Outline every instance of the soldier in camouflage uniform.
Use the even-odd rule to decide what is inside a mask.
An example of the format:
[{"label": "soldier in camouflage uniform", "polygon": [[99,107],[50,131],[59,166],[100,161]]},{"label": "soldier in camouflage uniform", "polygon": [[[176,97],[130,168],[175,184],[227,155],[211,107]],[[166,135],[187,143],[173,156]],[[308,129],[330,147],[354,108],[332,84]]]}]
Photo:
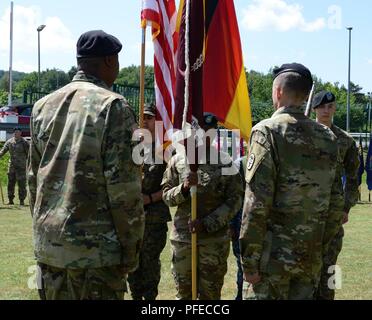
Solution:
[{"label": "soldier in camouflage uniform", "polygon": [[42,298],[51,299],[123,299],[126,288],[126,275],[137,267],[144,227],[144,219],[140,167],[135,165],[132,159],[132,135],[137,126],[134,113],[124,98],[109,89],[117,77],[119,69],[118,54],[123,46],[116,38],[101,31],[90,31],[82,35],[77,43],[78,71],[71,83],[38,101],[33,108],[31,123],[31,150],[28,177],[33,222],[35,255],[40,267],[43,285],[41,292]]},{"label": "soldier in camouflage uniform", "polygon": [[[350,209],[357,203],[359,194],[358,189],[358,172],[359,164],[358,149],[354,140],[349,134],[333,124],[333,117],[336,111],[336,98],[331,92],[323,91],[317,94],[314,98],[313,104],[313,108],[316,114],[318,122],[330,128],[337,138],[337,143],[339,147],[339,161],[337,171],[337,175],[340,182],[341,192],[344,192],[344,206],[342,212],[336,211],[331,213],[334,217],[330,221],[333,231],[330,235],[330,245],[328,251],[323,254],[323,265],[320,285],[317,294],[317,299],[322,300],[333,300],[335,296],[334,284],[329,285],[329,278],[335,273],[329,268],[336,265],[338,256],[342,248],[342,243],[344,235],[344,231],[343,224],[347,223]],[[342,176],[345,176],[346,180],[345,187],[342,189]]]},{"label": "soldier in camouflage uniform", "polygon": [[274,70],[273,100],[276,111],[271,118],[261,122],[252,129],[246,176],[247,182],[240,239],[241,245],[243,269],[245,275],[244,294],[246,299],[313,299],[319,281],[322,262],[322,253],[329,245],[326,241],[328,215],[330,210],[341,211],[343,204],[336,174],[336,164],[338,153],[335,135],[326,127],[306,117],[301,106],[309,94],[312,84],[312,76],[307,68],[299,64],[288,64]]},{"label": "soldier in camouflage uniform", "polygon": [[[229,229],[229,223],[241,206],[243,191],[241,178],[236,167],[233,175],[224,175],[224,169],[233,166],[230,157],[224,153],[219,153],[215,146],[210,146],[207,138],[206,160],[198,166],[197,173],[190,171],[185,154],[177,153],[169,162],[163,178],[163,200],[171,207],[178,206],[173,221],[173,226],[170,238],[173,253],[172,260],[172,270],[177,290],[177,299],[188,300],[192,299],[191,254],[191,232],[196,232],[198,241],[198,296],[200,300],[216,300],[220,299],[224,278],[227,271],[227,260],[230,248]],[[191,222],[191,202],[190,187],[197,184],[197,220]],[[205,114],[204,120],[205,122],[204,131],[217,127],[217,120],[215,116],[210,114]],[[203,156],[200,150],[198,155]]]},{"label": "soldier in camouflage uniform", "polygon": [[15,189],[16,181],[18,184],[18,190],[20,205],[24,205],[24,201],[27,195],[26,186],[26,171],[27,161],[29,150],[29,145],[27,141],[22,137],[22,131],[18,128],[14,128],[14,137],[7,141],[0,152],[0,159],[9,151],[10,156],[8,170],[8,192],[9,206],[14,204],[13,200],[15,195]]},{"label": "soldier in camouflage uniform", "polygon": [[140,255],[139,266],[135,272],[128,275],[128,280],[133,300],[155,300],[158,294],[158,287],[161,275],[161,265],[160,256],[166,244],[167,234],[168,229],[167,222],[171,220],[169,209],[162,199],[163,194],[161,184],[164,172],[166,168],[166,163],[159,159],[155,160],[156,155],[155,148],[155,125],[156,107],[153,105],[146,105],[144,109],[144,128],[150,131],[152,140],[148,142],[145,155],[145,163],[143,167],[142,190],[144,203],[145,217],[145,229],[142,249]]}]

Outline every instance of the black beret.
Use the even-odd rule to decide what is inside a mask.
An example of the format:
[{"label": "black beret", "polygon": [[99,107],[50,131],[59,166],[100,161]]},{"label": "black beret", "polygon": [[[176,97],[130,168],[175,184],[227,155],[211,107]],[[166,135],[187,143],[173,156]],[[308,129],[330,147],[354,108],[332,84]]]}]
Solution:
[{"label": "black beret", "polygon": [[301,64],[296,63],[293,63],[289,64],[283,64],[281,67],[277,68],[274,69],[273,72],[274,79],[280,75],[281,74],[289,72],[293,72],[297,73],[301,75],[310,81],[313,82],[313,79],[310,71],[308,68]]},{"label": "black beret", "polygon": [[22,132],[22,131],[19,127],[15,127],[13,131],[13,132],[18,131]]},{"label": "black beret", "polygon": [[218,122],[217,117],[212,113],[206,112],[203,114],[204,118],[204,124],[212,127],[217,128]]},{"label": "black beret", "polygon": [[156,106],[153,104],[145,104],[144,109],[144,114],[145,114],[155,117],[156,113]]},{"label": "black beret", "polygon": [[77,42],[77,58],[92,57],[100,57],[114,55],[120,52],[122,48],[122,44],[120,42],[117,38],[113,36],[108,34],[101,30],[93,30],[85,33],[81,35]]},{"label": "black beret", "polygon": [[315,109],[321,105],[330,103],[335,102],[336,99],[334,94],[328,91],[322,91],[318,93],[314,96],[314,97],[312,105],[313,109]]}]

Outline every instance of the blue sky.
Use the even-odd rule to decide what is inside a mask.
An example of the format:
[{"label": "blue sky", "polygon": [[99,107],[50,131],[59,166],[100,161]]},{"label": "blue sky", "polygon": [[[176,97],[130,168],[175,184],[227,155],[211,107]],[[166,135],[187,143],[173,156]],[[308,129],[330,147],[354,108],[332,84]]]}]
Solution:
[{"label": "blue sky", "polygon": [[[273,66],[288,62],[301,62],[310,68],[312,72],[326,81],[347,83],[348,37],[347,26],[352,26],[352,81],[362,86],[364,92],[372,91],[372,44],[371,33],[372,1],[368,0],[254,0],[234,0],[241,34],[245,65],[250,70],[266,72]],[[140,63],[140,46],[141,32],[139,26],[141,0],[74,0],[55,1],[47,0],[14,0],[15,10],[14,69],[27,72],[37,70],[37,25],[44,24],[48,25],[41,34],[41,68],[56,68],[67,71],[75,62],[75,43],[80,34],[91,29],[102,29],[117,36],[123,42],[124,48],[120,56],[122,66]],[[9,63],[9,18],[8,13],[10,1],[1,0],[0,5],[0,69],[8,69]],[[148,31],[148,42],[147,63],[152,64],[152,49]]]}]

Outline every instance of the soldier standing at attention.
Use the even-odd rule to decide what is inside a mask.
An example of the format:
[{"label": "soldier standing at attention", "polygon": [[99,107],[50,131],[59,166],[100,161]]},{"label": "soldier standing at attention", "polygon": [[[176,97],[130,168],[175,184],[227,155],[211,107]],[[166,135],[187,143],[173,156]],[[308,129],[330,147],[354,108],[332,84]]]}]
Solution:
[{"label": "soldier standing at attention", "polygon": [[306,117],[302,106],[310,93],[313,81],[310,71],[301,64],[286,64],[274,70],[273,101],[276,111],[271,118],[261,122],[252,129],[246,175],[247,182],[240,239],[243,270],[248,284],[245,289],[245,299],[313,299],[315,291],[318,286],[322,261],[322,253],[328,245],[324,240],[327,233],[326,224],[330,209],[342,211],[343,204],[342,197],[336,177],[336,168],[338,152],[335,135],[326,127]]},{"label": "soldier standing at attention", "polygon": [[71,83],[38,101],[33,108],[31,124],[31,151],[28,175],[31,209],[33,220],[35,254],[41,270],[43,286],[40,292],[42,298],[78,300],[87,299],[123,299],[126,288],[126,275],[137,267],[144,227],[144,219],[140,167],[135,165],[132,159],[132,135],[137,126],[134,113],[124,98],[109,89],[117,77],[119,69],[118,54],[121,50],[122,46],[118,39],[100,30],[83,33],[77,43],[77,53],[78,71]]},{"label": "soldier standing at attention", "polygon": [[[316,114],[317,122],[322,124],[330,128],[337,138],[337,142],[339,149],[339,164],[337,170],[337,174],[339,181],[341,190],[344,194],[344,206],[341,215],[339,211],[331,212],[332,217],[329,221],[333,230],[331,234],[330,245],[328,251],[323,254],[323,263],[321,279],[317,295],[317,299],[322,300],[334,300],[335,294],[335,290],[328,285],[329,279],[334,273],[334,270],[330,270],[331,267],[336,265],[338,256],[341,251],[344,234],[343,224],[347,223],[350,210],[357,202],[359,194],[358,187],[358,172],[359,164],[358,149],[354,140],[349,134],[333,124],[333,117],[336,111],[336,97],[330,92],[326,91],[322,91],[315,96],[313,102],[313,109]],[[345,176],[346,180],[345,187],[342,189],[342,176]]]},{"label": "soldier standing at attention", "polygon": [[26,173],[27,161],[29,150],[29,144],[22,136],[22,131],[18,128],[14,128],[14,137],[8,140],[4,145],[0,153],[0,159],[9,151],[10,156],[8,170],[8,197],[9,201],[8,205],[14,205],[15,189],[16,181],[18,184],[18,192],[20,203],[20,205],[24,205],[24,201],[27,195],[26,186]]},{"label": "soldier standing at attention", "polygon": [[[191,248],[191,233],[196,232],[198,236],[198,296],[200,300],[219,300],[221,296],[221,291],[227,269],[227,260],[230,248],[229,223],[241,206],[243,191],[241,178],[236,167],[235,175],[224,175],[224,169],[233,166],[231,159],[227,154],[218,151],[216,147],[209,143],[214,140],[213,133],[210,138],[206,140],[205,162],[199,164],[197,173],[193,172],[188,168],[186,154],[179,153],[172,157],[164,174],[163,183],[163,199],[168,206],[177,208],[173,221],[173,229],[170,237],[173,255],[172,260],[172,269],[177,291],[177,299],[192,300]],[[198,219],[191,222],[191,203],[190,188],[197,184],[197,209]],[[207,112],[204,116],[204,131],[217,128],[217,117]],[[199,150],[199,156],[203,152]]]},{"label": "soldier standing at attention", "polygon": [[162,191],[161,184],[166,165],[165,161],[156,161],[155,142],[155,126],[156,106],[148,104],[144,108],[144,129],[150,130],[151,136],[151,141],[145,155],[145,163],[143,169],[142,187],[145,215],[145,229],[142,249],[140,254],[139,265],[136,271],[128,276],[128,280],[133,300],[155,300],[158,294],[158,287],[161,275],[161,265],[160,256],[166,244],[168,227],[167,222],[171,220],[169,208],[162,200]]}]

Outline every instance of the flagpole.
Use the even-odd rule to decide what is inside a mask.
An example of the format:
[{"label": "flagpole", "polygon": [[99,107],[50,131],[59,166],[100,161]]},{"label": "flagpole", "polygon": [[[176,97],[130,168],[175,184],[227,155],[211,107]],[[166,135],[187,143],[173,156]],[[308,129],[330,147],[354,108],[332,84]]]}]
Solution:
[{"label": "flagpole", "polygon": [[10,15],[10,49],[9,68],[9,88],[8,101],[8,105],[11,106],[12,104],[12,100],[13,80],[13,73],[12,75],[13,69],[12,65],[13,63],[13,1],[11,2]]},{"label": "flagpole", "polygon": [[[186,6],[185,29],[185,62],[186,66],[185,75],[185,92],[184,105],[185,103],[183,118],[182,128],[185,133],[186,129],[187,117],[189,106],[189,101],[190,67],[189,47],[190,41],[190,0],[186,0]],[[198,254],[197,251],[197,235],[194,231],[191,235],[191,260],[192,282],[192,300],[197,300],[197,258]],[[190,190],[191,198],[191,220],[194,221],[197,219],[197,186],[192,186]],[[195,136],[191,135],[191,140]],[[198,161],[197,157],[195,157],[195,161]]]},{"label": "flagpole", "polygon": [[144,120],[144,111],[145,95],[144,90],[145,92],[145,63],[146,43],[146,24],[142,24],[142,35],[141,54],[141,58],[140,79],[140,97],[139,118],[139,124],[140,128],[143,128]]},{"label": "flagpole", "polygon": [[312,103],[315,91],[315,81],[314,81],[311,89],[307,104],[305,112],[305,116],[310,117],[311,115],[311,111]]}]

